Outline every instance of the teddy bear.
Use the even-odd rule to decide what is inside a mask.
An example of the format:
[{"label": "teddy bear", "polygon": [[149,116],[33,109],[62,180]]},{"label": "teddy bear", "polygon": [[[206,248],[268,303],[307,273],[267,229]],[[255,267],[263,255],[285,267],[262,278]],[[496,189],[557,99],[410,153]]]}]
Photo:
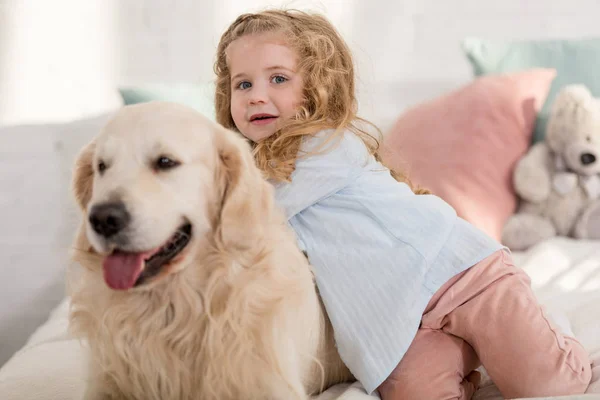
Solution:
[{"label": "teddy bear", "polygon": [[508,219],[504,227],[501,240],[504,245],[515,251],[525,250],[538,243],[554,236],[566,236],[579,239],[600,239],[600,99],[595,99],[585,85],[574,84],[565,86],[559,91],[551,107],[545,138],[532,146],[529,150],[516,164],[513,175],[513,184],[520,201],[517,212]]}]

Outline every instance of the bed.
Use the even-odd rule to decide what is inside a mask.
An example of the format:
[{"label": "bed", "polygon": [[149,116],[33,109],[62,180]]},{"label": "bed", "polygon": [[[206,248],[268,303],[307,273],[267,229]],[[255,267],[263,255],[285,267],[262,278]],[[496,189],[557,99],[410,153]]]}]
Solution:
[{"label": "bed", "polygon": [[[79,149],[92,138],[110,117],[111,113],[62,124],[0,127],[0,184],[4,190],[0,194],[0,207],[5,211],[0,228],[0,251],[5,256],[0,275],[0,400],[52,399],[71,400],[81,399],[85,383],[86,348],[68,335],[67,327],[68,298],[64,298],[64,278],[69,244],[78,221],[78,214],[70,198],[69,188],[72,163]],[[532,276],[534,290],[543,304],[569,320],[573,331],[589,352],[594,361],[592,382],[586,395],[565,397],[571,399],[600,399],[600,242],[554,238],[541,243],[525,252],[514,253],[515,260]],[[319,396],[315,400],[372,400],[357,383],[334,386]],[[485,375],[475,400],[502,399],[492,383]]]},{"label": "bed", "polygon": [[[574,332],[590,353],[594,361],[592,382],[586,395],[561,397],[567,399],[600,399],[600,243],[592,241],[579,241],[563,238],[554,238],[538,245],[526,252],[514,253],[515,259],[532,277],[534,288],[541,302],[550,309],[568,318]],[[37,329],[22,348],[0,369],[0,398],[5,400],[47,399],[81,400],[85,382],[85,365],[86,355],[85,346],[75,339],[71,338],[67,332],[68,299],[64,298],[52,312],[48,320]],[[335,386],[314,399],[319,400],[369,400],[377,397],[367,395],[358,383]],[[488,378],[484,377],[482,384],[474,399],[479,400],[494,400],[503,398]]]}]

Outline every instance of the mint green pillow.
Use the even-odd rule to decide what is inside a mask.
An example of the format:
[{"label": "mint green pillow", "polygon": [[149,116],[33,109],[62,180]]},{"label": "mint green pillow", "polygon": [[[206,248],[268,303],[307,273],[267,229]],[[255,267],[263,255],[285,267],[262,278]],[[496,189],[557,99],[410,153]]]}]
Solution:
[{"label": "mint green pillow", "polygon": [[584,84],[589,88],[594,96],[600,96],[600,38],[553,40],[496,41],[477,38],[466,38],[461,45],[472,67],[475,76],[502,73],[508,73],[537,67],[552,68],[556,69],[557,75],[552,85],[548,96],[538,116],[533,137],[534,142],[542,140],[545,135],[546,126],[551,106],[558,91],[567,84]]},{"label": "mint green pillow", "polygon": [[119,91],[123,99],[125,105],[135,104],[152,101],[169,101],[185,105],[195,109],[211,119],[215,121],[215,115],[214,98],[215,88],[214,83],[199,84],[197,83],[178,83],[174,84],[160,83],[148,84],[119,87]]}]

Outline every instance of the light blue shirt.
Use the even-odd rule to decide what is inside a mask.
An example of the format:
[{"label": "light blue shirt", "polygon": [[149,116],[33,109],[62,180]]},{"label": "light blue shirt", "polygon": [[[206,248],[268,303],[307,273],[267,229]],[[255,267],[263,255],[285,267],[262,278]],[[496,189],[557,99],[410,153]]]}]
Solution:
[{"label": "light blue shirt", "polygon": [[335,338],[341,358],[370,395],[385,380],[400,361],[416,334],[424,309],[435,292],[448,280],[501,248],[500,244],[457,216],[454,209],[438,197],[431,195],[415,195],[406,184],[396,182],[388,170],[370,155],[359,137],[347,131],[340,140],[326,141],[328,130],[304,140],[302,152],[327,150],[320,154],[298,159],[291,183],[275,183],[276,201],[285,211],[289,223],[296,233],[300,247],[306,251],[313,267],[319,292],[334,329]]}]

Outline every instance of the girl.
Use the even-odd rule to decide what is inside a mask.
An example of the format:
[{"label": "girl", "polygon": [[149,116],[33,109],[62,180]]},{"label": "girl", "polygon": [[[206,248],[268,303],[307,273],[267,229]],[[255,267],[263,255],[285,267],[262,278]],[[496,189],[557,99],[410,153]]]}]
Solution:
[{"label": "girl", "polygon": [[275,186],[276,198],[314,268],[317,285],[333,327],[340,356],[369,394],[377,390],[383,399],[470,399],[480,379],[475,369],[482,364],[505,397],[544,396],[583,393],[591,380],[591,366],[583,347],[575,339],[563,335],[549,320],[533,295],[528,277],[512,263],[509,251],[457,216],[454,210],[439,198],[418,189],[416,195],[407,179],[381,165],[377,140],[366,132],[366,122],[356,116],[353,61],[348,47],[332,25],[322,16],[293,11],[268,11],[240,16],[221,37],[215,67],[217,77],[216,108],[218,121],[226,127],[237,130],[253,143],[256,162]]}]

